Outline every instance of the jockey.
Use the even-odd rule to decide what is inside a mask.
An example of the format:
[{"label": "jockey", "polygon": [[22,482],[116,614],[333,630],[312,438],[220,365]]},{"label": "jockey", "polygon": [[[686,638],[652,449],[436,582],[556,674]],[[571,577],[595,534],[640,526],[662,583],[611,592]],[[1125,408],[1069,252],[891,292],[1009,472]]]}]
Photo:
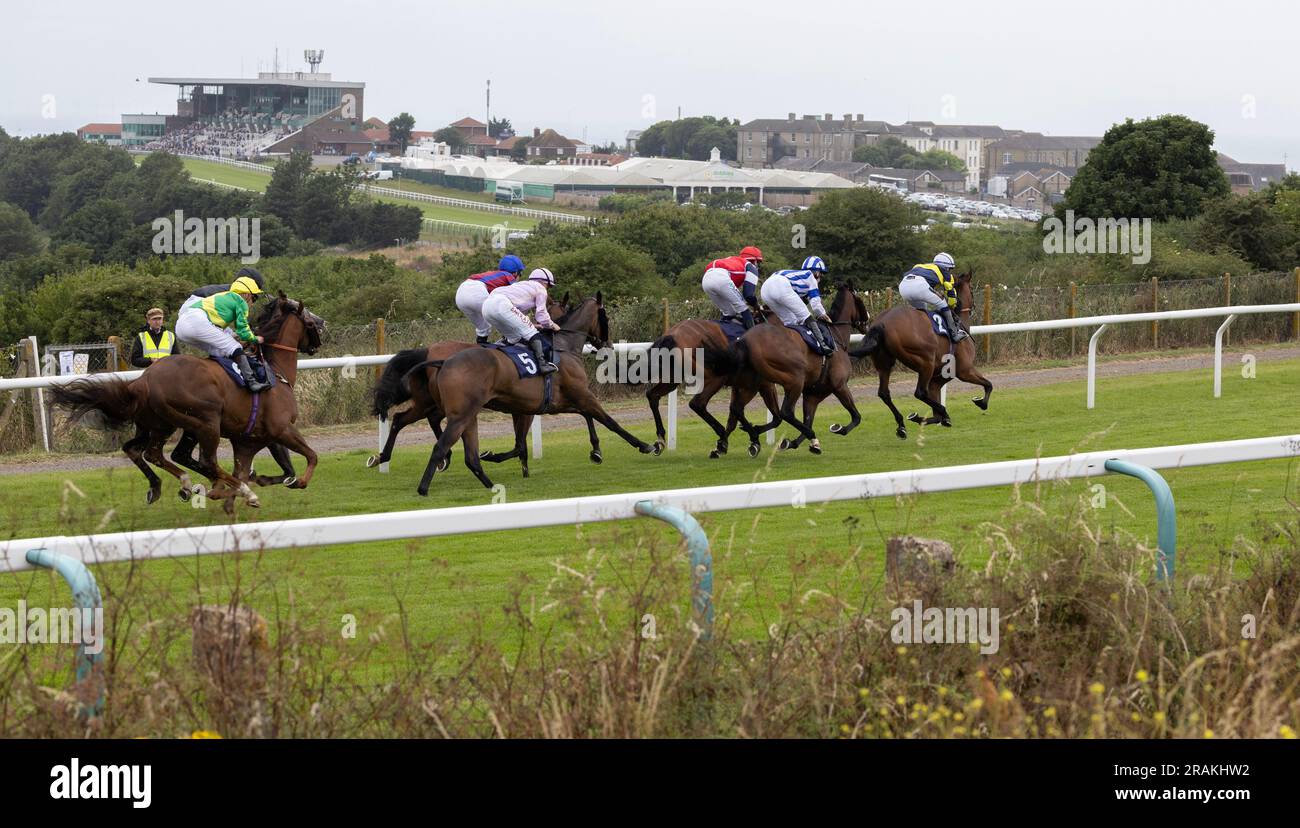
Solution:
[{"label": "jockey", "polygon": [[252,333],[247,320],[249,305],[262,290],[251,277],[243,276],[233,281],[229,291],[217,293],[182,307],[176,328],[177,339],[206,351],[210,356],[227,358],[235,362],[250,392],[257,393],[271,387],[269,383],[259,382],[240,343],[262,342],[263,338]]},{"label": "jockey", "polygon": [[[232,286],[228,283],[206,285],[195,290],[181,305],[182,310],[196,301],[230,290]],[[253,267],[244,267],[238,271],[235,278],[248,277],[252,279],[261,292],[265,292],[266,288],[264,277]]]},{"label": "jockey", "polygon": [[953,309],[957,301],[955,285],[951,274],[955,266],[954,258],[944,251],[936,255],[932,263],[915,265],[904,277],[899,286],[900,295],[914,307],[928,312],[937,311],[942,317],[950,339],[954,345],[969,335],[962,329],[955,316]]},{"label": "jockey", "polygon": [[455,304],[474,326],[476,334],[476,343],[487,344],[491,328],[483,315],[483,305],[490,293],[498,288],[515,283],[524,269],[524,264],[518,256],[509,253],[500,260],[497,270],[476,274],[469,277],[458,287],[455,297]]},{"label": "jockey", "polygon": [[823,260],[816,256],[809,256],[804,260],[800,269],[779,270],[763,282],[761,293],[762,300],[787,326],[801,325],[812,334],[813,338],[821,347],[823,354],[828,354],[835,350],[835,344],[816,323],[816,320],[831,321],[821,301],[818,280],[828,271]]},{"label": "jockey", "polygon": [[[487,322],[499,330],[508,344],[526,342],[537,360],[542,374],[548,374],[558,370],[557,365],[546,357],[544,339],[538,335],[540,327],[555,331],[561,329],[547,314],[548,287],[554,287],[555,279],[549,268],[537,268],[531,272],[527,280],[514,282],[492,292],[482,306],[482,313]],[[534,312],[536,324],[531,323],[526,314],[529,310]]]},{"label": "jockey", "polygon": [[757,247],[746,247],[736,256],[715,260],[708,265],[702,281],[702,288],[724,319],[739,319],[746,330],[754,326],[753,309],[757,307],[757,290],[762,254]]}]

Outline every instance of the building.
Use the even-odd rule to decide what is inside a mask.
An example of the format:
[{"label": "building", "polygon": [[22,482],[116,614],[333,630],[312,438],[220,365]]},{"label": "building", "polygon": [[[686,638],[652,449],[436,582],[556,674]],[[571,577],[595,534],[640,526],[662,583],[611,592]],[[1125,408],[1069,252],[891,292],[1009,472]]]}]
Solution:
[{"label": "building", "polygon": [[1015,170],[1022,164],[1049,167],[1077,169],[1083,165],[1089,152],[1102,140],[1098,137],[1082,136],[1049,136],[1034,132],[1009,131],[1005,137],[985,144],[984,161],[985,179],[1003,174],[1004,170]]},{"label": "building", "polygon": [[892,127],[889,136],[897,138],[918,153],[940,150],[955,156],[964,163],[966,175],[965,190],[981,191],[986,184],[985,163],[986,150],[989,145],[1004,138],[1007,133],[1001,127],[990,125],[937,124],[927,121],[909,121],[902,125]]},{"label": "building", "polygon": [[628,156],[615,153],[604,153],[589,152],[578,154],[564,158],[559,163],[572,166],[588,166],[603,167],[614,166],[628,160]]},{"label": "building", "polygon": [[1240,162],[1222,153],[1218,153],[1218,163],[1228,177],[1232,192],[1236,194],[1246,194],[1266,189],[1273,183],[1281,181],[1287,174],[1285,164],[1249,163]]},{"label": "building", "polygon": [[477,136],[488,137],[489,132],[488,125],[473,118],[468,116],[448,125],[461,132],[467,139]]},{"label": "building", "polygon": [[590,145],[564,137],[552,129],[541,130],[535,128],[533,137],[527,145],[526,152],[528,160],[560,160],[591,152]]},{"label": "building", "polygon": [[627,155],[632,156],[637,155],[637,143],[644,130],[630,130],[626,133],[625,142],[625,148]]},{"label": "building", "polygon": [[783,158],[808,159],[842,162],[852,161],[853,151],[864,143],[876,142],[892,128],[882,121],[867,121],[862,114],[846,114],[837,120],[828,112],[821,119],[814,115],[797,116],[792,111],[785,119],[756,119],[737,127],[737,159],[744,168],[770,168]]},{"label": "building", "polygon": [[122,144],[122,124],[92,123],[79,128],[76,133],[79,139],[88,142],[102,143],[112,146],[118,146]]}]

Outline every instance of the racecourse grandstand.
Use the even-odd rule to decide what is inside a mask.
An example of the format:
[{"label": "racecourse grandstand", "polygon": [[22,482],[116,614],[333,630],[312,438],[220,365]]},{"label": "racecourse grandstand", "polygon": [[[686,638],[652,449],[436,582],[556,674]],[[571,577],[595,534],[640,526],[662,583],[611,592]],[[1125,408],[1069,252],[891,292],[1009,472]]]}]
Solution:
[{"label": "racecourse grandstand", "polygon": [[149,82],[178,87],[176,115],[123,115],[122,144],[130,148],[167,151],[184,154],[241,158],[303,149],[313,153],[340,154],[369,151],[372,142],[364,133],[364,82],[334,81],[328,72],[261,72],[256,79],[177,77],[150,77]]}]

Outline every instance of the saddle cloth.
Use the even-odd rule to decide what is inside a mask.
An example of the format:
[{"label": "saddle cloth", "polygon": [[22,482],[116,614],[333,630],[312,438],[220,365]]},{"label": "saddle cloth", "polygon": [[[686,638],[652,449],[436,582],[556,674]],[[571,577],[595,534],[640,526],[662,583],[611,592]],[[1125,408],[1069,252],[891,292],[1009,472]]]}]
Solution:
[{"label": "saddle cloth", "polygon": [[[786,324],[787,328],[798,333],[810,350],[814,353],[820,356],[824,356],[828,355],[834,351],[823,350],[814,339],[809,331],[801,324]],[[827,331],[823,323],[822,328],[823,332]]]},{"label": "saddle cloth", "polygon": [[730,318],[725,318],[717,320],[729,344],[733,343],[745,333],[745,329],[743,323],[737,320]]},{"label": "saddle cloth", "polygon": [[937,312],[924,310],[917,308],[918,311],[926,314],[935,333],[940,336],[947,338],[949,335],[941,314]]},{"label": "saddle cloth", "polygon": [[[509,344],[502,342],[494,343],[480,343],[481,347],[493,349],[500,351],[509,357],[515,368],[520,379],[526,379],[540,375],[540,368],[529,346],[523,343]],[[549,347],[545,350],[550,351]]]},{"label": "saddle cloth", "polygon": [[[209,358],[216,362],[222,367],[239,388],[246,388],[247,385],[239,369],[233,361],[225,357],[209,356]],[[250,365],[260,382],[268,382],[273,386],[278,382],[273,372],[268,372],[260,359],[249,357]]]}]

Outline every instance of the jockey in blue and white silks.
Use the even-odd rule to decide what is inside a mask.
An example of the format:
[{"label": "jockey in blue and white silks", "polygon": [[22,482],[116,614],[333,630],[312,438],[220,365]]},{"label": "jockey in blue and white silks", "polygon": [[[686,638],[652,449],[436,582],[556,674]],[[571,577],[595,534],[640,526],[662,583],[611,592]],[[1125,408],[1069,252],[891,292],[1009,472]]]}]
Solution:
[{"label": "jockey in blue and white silks", "polygon": [[[536,358],[542,375],[552,373],[559,369],[545,354],[545,342],[538,335],[540,327],[558,332],[559,327],[550,317],[547,310],[548,288],[555,286],[555,277],[548,268],[535,268],[526,280],[516,282],[494,290],[483,304],[483,315],[487,322],[499,330],[507,344],[526,343]],[[529,311],[534,314],[535,323],[528,318]]]},{"label": "jockey in blue and white silks", "polygon": [[809,256],[804,260],[800,269],[779,270],[763,282],[760,292],[762,301],[787,325],[801,325],[808,330],[826,354],[834,350],[834,343],[817,324],[815,320],[831,321],[821,299],[818,279],[828,271],[823,260],[816,256]]},{"label": "jockey in blue and white silks", "polygon": [[899,286],[900,296],[914,307],[927,312],[938,312],[942,317],[950,339],[955,344],[968,336],[957,321],[953,309],[957,301],[955,285],[951,276],[956,264],[949,253],[942,252],[936,255],[932,263],[916,265],[905,275]]},{"label": "jockey in blue and white silks", "polygon": [[458,308],[474,326],[478,344],[486,343],[491,329],[483,314],[483,305],[491,293],[495,290],[515,283],[524,269],[524,264],[518,256],[509,253],[501,259],[497,270],[472,275],[462,282],[455,295],[455,301]]}]

